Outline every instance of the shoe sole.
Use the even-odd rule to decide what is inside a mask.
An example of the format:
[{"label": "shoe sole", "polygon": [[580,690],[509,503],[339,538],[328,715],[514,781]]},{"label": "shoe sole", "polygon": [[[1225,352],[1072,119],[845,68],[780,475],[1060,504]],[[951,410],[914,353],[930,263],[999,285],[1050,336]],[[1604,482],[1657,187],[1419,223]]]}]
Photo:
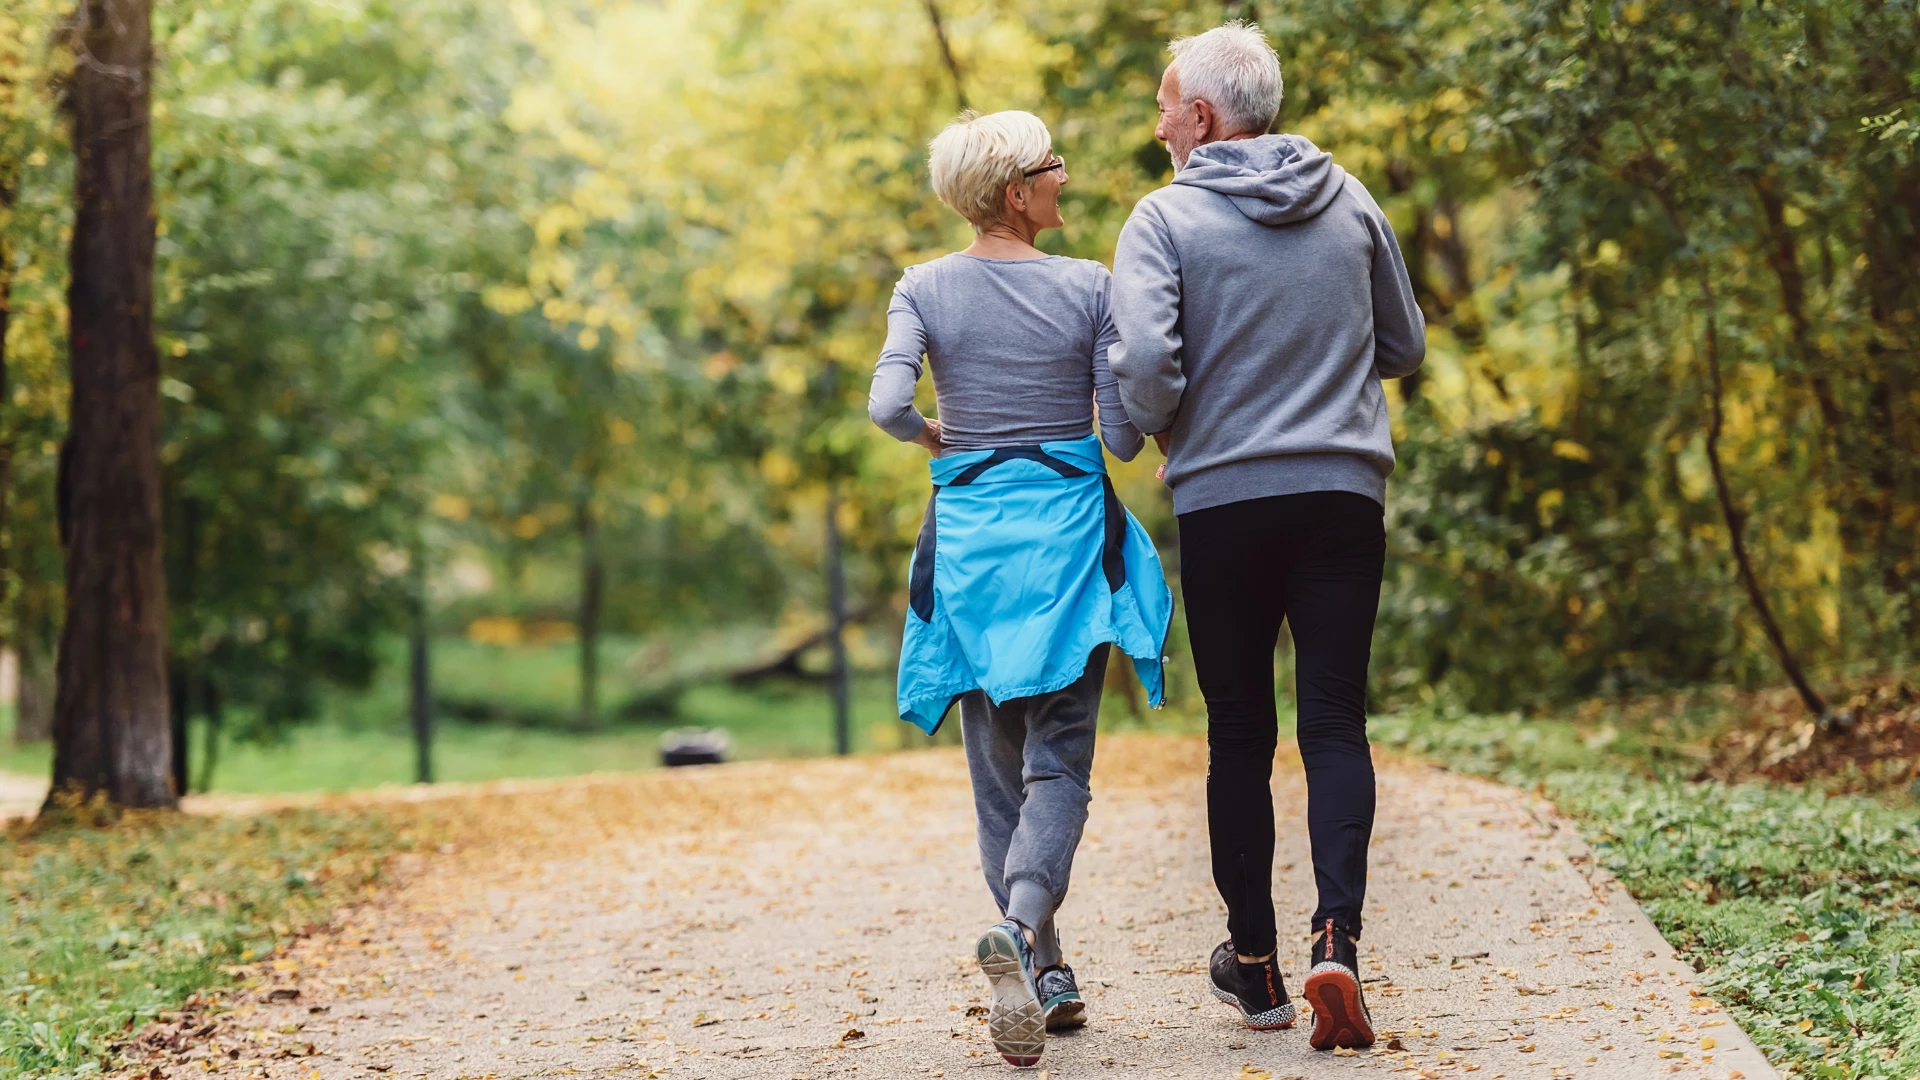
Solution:
[{"label": "shoe sole", "polygon": [[1046,1006],[1044,1013],[1046,1030],[1050,1032],[1065,1030],[1084,1026],[1086,1022],[1084,1001],[1078,998],[1070,998],[1065,1000],[1053,1002]]},{"label": "shoe sole", "polygon": [[1209,988],[1216,998],[1236,1011],[1250,1030],[1276,1030],[1292,1028],[1296,1019],[1296,1006],[1289,1002],[1274,1009],[1259,1013],[1249,1013],[1236,996],[1210,984]]},{"label": "shoe sole", "polygon": [[1317,1050],[1329,1050],[1337,1048],[1361,1049],[1372,1046],[1376,1038],[1354,973],[1342,965],[1330,962],[1315,967],[1303,986],[1302,997],[1312,1005],[1315,1025],[1309,1039],[1310,1046]]},{"label": "shoe sole", "polygon": [[988,1012],[988,1032],[996,1050],[1009,1065],[1028,1067],[1039,1063],[1044,1050],[1046,1033],[1045,1015],[1034,988],[1023,969],[1017,945],[1007,931],[994,926],[979,939],[977,950],[978,962],[990,985],[990,1002]]}]

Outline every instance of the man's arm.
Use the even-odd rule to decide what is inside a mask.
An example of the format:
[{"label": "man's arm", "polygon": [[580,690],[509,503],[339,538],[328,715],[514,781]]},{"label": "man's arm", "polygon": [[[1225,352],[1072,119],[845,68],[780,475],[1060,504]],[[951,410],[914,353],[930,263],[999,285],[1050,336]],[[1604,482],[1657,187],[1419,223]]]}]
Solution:
[{"label": "man's arm", "polygon": [[1177,253],[1162,217],[1153,206],[1143,203],[1135,208],[1120,236],[1116,250],[1111,310],[1118,337],[1108,353],[1108,364],[1117,381],[1121,399],[1131,420],[1144,433],[1164,433],[1173,426],[1187,382],[1181,364],[1182,340],[1179,327],[1182,290]]},{"label": "man's arm", "polygon": [[1382,379],[1404,378],[1416,371],[1425,357],[1425,327],[1423,314],[1415,301],[1409,275],[1399,246],[1390,224],[1376,204],[1367,218],[1374,233],[1374,251],[1371,273],[1375,342],[1375,367]]}]

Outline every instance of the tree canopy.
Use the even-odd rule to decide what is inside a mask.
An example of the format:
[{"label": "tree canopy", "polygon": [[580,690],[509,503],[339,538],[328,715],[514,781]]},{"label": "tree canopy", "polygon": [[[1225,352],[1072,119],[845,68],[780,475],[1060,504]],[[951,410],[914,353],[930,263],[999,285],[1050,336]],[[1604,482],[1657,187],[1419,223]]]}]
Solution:
[{"label": "tree canopy", "polygon": [[[1312,0],[1282,5],[708,0],[574,5],[216,0],[157,12],[153,128],[166,543],[174,679],[196,711],[233,710],[264,731],[308,716],[322,684],[362,684],[424,588],[446,628],[491,612],[645,633],[736,622],[818,625],[829,487],[847,545],[856,610],[895,606],[925,490],[920,456],[870,428],[861,403],[899,271],[965,243],[966,229],[927,189],[925,143],[960,109],[1026,108],[1046,118],[1073,173],[1048,250],[1105,260],[1132,203],[1172,174],[1151,127],[1166,39],[1236,16],[1260,22],[1280,52],[1289,91],[1280,126],[1310,136],[1369,186],[1393,219],[1431,329],[1428,367],[1392,391],[1400,464],[1390,495],[1390,563],[1373,678],[1381,702],[1437,695],[1495,709],[1707,681],[1774,682],[1784,657],[1821,679],[1911,660],[1920,641],[1920,269],[1919,48],[1913,5],[1816,0],[1770,5],[1512,0],[1491,4]],[[7,634],[24,653],[48,649],[61,586],[51,479],[66,420],[64,301],[72,158],[58,103],[73,61],[55,6],[24,0],[0,16],[0,274],[4,283]],[[1171,507],[1145,460],[1115,470],[1125,498],[1171,548]]]}]

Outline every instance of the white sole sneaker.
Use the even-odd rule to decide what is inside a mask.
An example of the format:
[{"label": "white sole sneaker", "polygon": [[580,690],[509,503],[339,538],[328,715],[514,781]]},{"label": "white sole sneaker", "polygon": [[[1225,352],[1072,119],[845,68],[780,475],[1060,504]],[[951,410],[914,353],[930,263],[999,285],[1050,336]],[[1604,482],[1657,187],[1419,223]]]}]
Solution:
[{"label": "white sole sneaker", "polygon": [[1209,988],[1216,998],[1234,1009],[1241,1015],[1247,1027],[1254,1030],[1272,1030],[1290,1028],[1296,1020],[1296,1006],[1289,1002],[1267,1011],[1256,1013],[1249,1013],[1236,996],[1209,983]]},{"label": "white sole sneaker", "polygon": [[990,985],[990,1002],[988,1012],[988,1032],[996,1050],[1008,1064],[1020,1067],[1036,1066],[1044,1052],[1046,1035],[1044,1012],[1031,975],[1022,960],[1020,946],[1014,937],[1019,931],[1001,923],[989,929],[979,940],[977,948],[978,962]]}]

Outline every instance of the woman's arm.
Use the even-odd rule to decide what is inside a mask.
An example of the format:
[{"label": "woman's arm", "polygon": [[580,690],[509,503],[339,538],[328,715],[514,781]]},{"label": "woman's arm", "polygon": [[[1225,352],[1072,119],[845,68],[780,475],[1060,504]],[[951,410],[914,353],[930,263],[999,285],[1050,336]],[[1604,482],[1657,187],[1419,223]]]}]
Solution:
[{"label": "woman's arm", "polygon": [[911,300],[907,279],[904,275],[895,290],[887,313],[888,334],[880,355],[869,394],[869,416],[876,425],[900,441],[920,443],[937,452],[939,432],[913,405],[914,392],[923,369],[923,359],[926,349],[926,330]]},{"label": "woman's arm", "polygon": [[1144,435],[1131,420],[1120,395],[1117,377],[1111,371],[1108,361],[1109,351],[1118,338],[1110,313],[1111,276],[1102,269],[1096,299],[1096,333],[1093,360],[1093,376],[1096,408],[1101,438],[1107,449],[1122,461],[1131,461],[1144,446]]}]

